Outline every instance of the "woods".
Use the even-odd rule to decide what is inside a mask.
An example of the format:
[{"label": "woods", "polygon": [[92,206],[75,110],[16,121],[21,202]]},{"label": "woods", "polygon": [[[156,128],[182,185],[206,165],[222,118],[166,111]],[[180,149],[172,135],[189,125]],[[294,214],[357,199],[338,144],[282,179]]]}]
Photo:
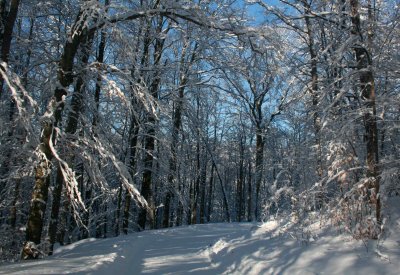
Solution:
[{"label": "woods", "polygon": [[358,239],[379,239],[385,224],[385,202],[388,197],[400,195],[400,95],[399,91],[400,41],[398,1],[358,0],[249,0],[245,1],[91,0],[46,1],[2,0],[0,4],[0,37],[1,53],[0,76],[0,261],[10,261],[39,257],[27,251],[34,246],[42,255],[52,255],[55,244],[65,245],[88,237],[105,238],[144,230],[212,222],[266,221],[272,217],[291,216],[301,228],[312,217],[324,217],[338,228]]}]

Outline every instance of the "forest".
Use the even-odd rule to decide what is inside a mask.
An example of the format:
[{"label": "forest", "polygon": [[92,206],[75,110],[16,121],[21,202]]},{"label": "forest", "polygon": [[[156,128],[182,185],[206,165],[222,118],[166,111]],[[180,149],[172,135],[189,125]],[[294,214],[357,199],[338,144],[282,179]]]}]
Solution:
[{"label": "forest", "polygon": [[51,256],[55,246],[70,244],[88,238],[108,238],[140,231],[208,223],[265,222],[274,217],[290,217],[300,228],[314,219],[323,219],[333,227],[358,240],[377,240],[385,230],[387,199],[400,195],[400,11],[398,0],[73,0],[0,0],[0,263]]}]

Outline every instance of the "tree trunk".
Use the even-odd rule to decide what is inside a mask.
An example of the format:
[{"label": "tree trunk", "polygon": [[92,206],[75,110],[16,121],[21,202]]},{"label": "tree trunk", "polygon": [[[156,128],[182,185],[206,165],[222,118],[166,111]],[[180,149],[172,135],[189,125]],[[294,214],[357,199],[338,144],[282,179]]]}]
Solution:
[{"label": "tree trunk", "polygon": [[[131,171],[131,175],[133,176],[135,171],[136,161],[136,148],[138,140],[139,126],[137,119],[133,116],[131,121],[130,132],[130,149],[129,147],[130,152],[129,167]],[[130,195],[128,190],[126,190],[125,197],[124,207],[123,230],[124,234],[128,234],[129,223],[130,211],[131,199],[131,195]]]},{"label": "tree trunk", "polygon": [[[82,239],[85,239],[89,237],[89,228],[88,230],[90,215],[90,209],[88,209],[88,211],[83,214],[83,221],[82,221],[85,228],[83,228],[82,237]],[[92,187],[89,179],[87,182],[86,186],[85,195],[85,202],[87,202],[91,199]]]},{"label": "tree trunk", "polygon": [[[182,50],[180,64],[181,67],[178,94],[178,98],[175,103],[176,105],[174,112],[173,119],[172,140],[171,143],[171,156],[169,162],[168,189],[165,200],[164,208],[163,227],[165,228],[170,226],[170,220],[171,212],[170,214],[171,202],[174,197],[174,193],[179,189],[178,182],[175,178],[177,167],[177,151],[178,137],[180,129],[184,96],[185,87],[188,81],[187,75],[187,71],[190,67],[194,61],[196,53],[197,43],[192,54],[191,59],[186,70],[183,69],[185,64],[184,63],[187,50],[190,45],[187,42]],[[176,190],[171,190],[173,188]]]},{"label": "tree trunk", "polygon": [[[101,88],[101,84],[102,80],[100,74],[98,74],[96,83],[95,88],[95,94],[94,98],[95,104],[95,111],[93,115],[92,124],[92,129],[93,135],[97,135],[97,128],[99,117],[100,98]],[[105,31],[101,31],[100,37],[100,41],[98,50],[98,54],[95,60],[99,63],[104,63],[104,57],[106,42],[106,35]],[[82,239],[89,237],[89,231],[88,227],[90,219],[90,211],[88,210],[85,214],[84,212],[83,224],[86,228],[83,228]],[[86,184],[85,200],[86,202],[90,201],[92,194],[93,188],[91,180],[89,179]],[[109,3],[109,0],[105,0],[106,7]]]},{"label": "tree trunk", "polygon": [[243,210],[244,190],[244,146],[243,137],[240,137],[240,142],[239,147],[240,145],[239,152],[239,172],[237,181],[236,192],[236,203],[237,207],[236,212],[237,216],[236,218],[238,222],[242,221]]},{"label": "tree trunk", "polygon": [[120,183],[118,194],[117,203],[117,210],[115,221],[115,236],[119,236],[120,232],[120,216],[122,201],[122,183]]},{"label": "tree trunk", "polygon": [[251,162],[249,159],[248,168],[248,176],[247,195],[247,221],[250,222],[252,221],[252,175]]},{"label": "tree trunk", "polygon": [[309,16],[311,13],[311,7],[307,1],[303,1],[304,11],[306,15],[304,19],[306,24],[306,29],[308,41],[308,50],[310,55],[311,77],[311,88],[309,89],[312,99],[313,120],[314,128],[315,139],[315,143],[317,147],[317,174],[320,180],[323,174],[322,159],[322,150],[320,134],[321,126],[321,120],[318,108],[319,102],[318,80],[317,59],[317,55],[315,51],[315,47],[314,38],[311,21]]},{"label": "tree trunk", "polygon": [[176,222],[176,226],[180,226],[182,223],[184,210],[183,209],[183,204],[182,202],[183,198],[181,198],[181,194],[185,193],[184,192],[184,187],[182,183],[180,183],[185,181],[181,181],[179,180],[177,181],[178,189],[178,195],[179,197],[177,201],[177,207]]},{"label": "tree trunk", "polygon": [[48,233],[49,235],[49,240],[50,246],[49,250],[48,255],[52,255],[53,254],[53,250],[54,244],[56,241],[57,230],[58,224],[58,219],[61,202],[61,198],[63,183],[63,177],[62,172],[60,167],[58,167],[56,177],[56,182],[53,193],[53,201],[52,205],[50,221]]},{"label": "tree trunk", "polygon": [[216,165],[214,163],[217,176],[219,180],[222,193],[223,197],[223,202],[225,213],[225,217],[227,222],[231,222],[229,207],[229,206],[226,194],[225,189],[223,185],[223,182]]},{"label": "tree trunk", "polygon": [[108,215],[107,214],[108,208],[107,201],[104,206],[104,210],[101,212],[103,212],[102,216],[102,220],[103,230],[102,238],[107,238],[108,228],[108,217],[107,219]]},{"label": "tree trunk", "polygon": [[207,174],[206,176],[207,168],[207,163],[206,154],[204,157],[204,163],[203,163],[200,175],[200,186],[201,190],[200,199],[200,224],[204,224],[206,216],[205,214],[206,210],[206,197],[205,199],[206,193],[206,180]]},{"label": "tree trunk", "polygon": [[379,225],[381,222],[381,205],[379,192],[380,188],[380,184],[379,180],[380,172],[378,167],[379,163],[378,136],[378,130],[376,118],[375,85],[374,77],[372,69],[372,58],[371,53],[366,46],[361,29],[361,26],[359,10],[359,4],[358,0],[350,0],[351,10],[352,34],[355,39],[354,49],[357,63],[357,68],[359,76],[361,94],[361,98],[363,102],[364,108],[365,138],[366,142],[367,156],[366,162],[367,166],[367,177],[372,180],[368,189],[373,188],[375,193],[370,196],[370,201],[375,204],[376,215],[376,219]]},{"label": "tree trunk", "polygon": [[68,196],[67,195],[64,189],[64,194],[63,209],[61,215],[59,225],[60,223],[60,229],[57,235],[57,241],[61,244],[59,245],[63,245],[67,244],[65,242],[66,237],[65,236],[67,232],[68,223],[69,205],[68,201],[64,198]]},{"label": "tree trunk", "polygon": [[206,149],[208,150],[208,154],[209,152],[211,159],[213,167],[214,166],[217,177],[218,177],[222,193],[223,198],[223,202],[225,213],[225,217],[227,222],[231,222],[231,220],[229,206],[225,190],[223,183],[223,181],[220,174],[214,158],[213,153],[206,145]]},{"label": "tree trunk", "polygon": [[[9,108],[9,120],[10,124],[8,132],[8,137],[10,137],[10,141],[12,140],[17,143],[23,144],[25,142],[21,140],[24,138],[20,136],[17,140],[14,136],[14,132],[18,125],[15,125],[14,120],[14,116],[16,108],[16,104],[14,98],[11,98]],[[9,148],[4,153],[5,155],[3,165],[0,165],[0,178],[5,178],[5,174],[9,169],[10,165],[12,162],[11,157],[15,146],[10,144]],[[26,87],[28,82],[27,77],[27,69],[24,72],[23,68],[29,68],[31,56],[31,51],[30,47],[27,51],[26,56],[27,56],[25,64],[19,64],[21,65],[16,67],[21,70],[19,73],[23,74],[22,79],[22,86]],[[35,19],[30,19],[30,23],[28,40],[31,41],[33,36],[33,31]],[[18,37],[22,36],[21,35],[21,23],[18,24]],[[5,13],[4,15],[2,10],[0,13],[4,19],[7,19]],[[7,1],[2,1],[0,5],[1,6]],[[1,83],[0,94],[3,87]],[[22,52],[18,55],[22,57]],[[3,81],[3,80],[0,75],[0,80]],[[1,183],[0,184],[0,188],[2,188]],[[0,37],[0,41],[3,39]],[[3,33],[1,29],[1,34]],[[1,46],[2,42],[0,42]],[[8,53],[7,56],[8,59]]]},{"label": "tree trunk", "polygon": [[[191,224],[196,224],[197,222],[197,212],[199,204],[200,188],[201,167],[200,158],[200,126],[197,126],[197,135],[196,156],[196,178],[194,186],[193,194],[193,198],[191,208]],[[197,114],[197,118],[199,121],[199,111],[200,107],[199,104],[199,100],[197,97],[198,105]]]},{"label": "tree trunk", "polygon": [[208,196],[208,200],[207,205],[208,206],[207,211],[207,222],[210,222],[211,220],[212,211],[213,195],[214,176],[214,173],[215,167],[213,162],[212,164],[211,172],[209,182]]},{"label": "tree trunk", "polygon": [[74,217],[74,209],[71,207],[69,207],[69,220],[66,232],[67,232],[67,244],[70,244],[74,241],[73,236],[73,232],[77,225],[75,220]]},{"label": "tree trunk", "polygon": [[6,8],[7,0],[0,0],[0,45],[2,45],[4,33],[5,23],[6,25],[7,13]]},{"label": "tree trunk", "polygon": [[[1,9],[0,13],[2,17],[1,19],[3,26],[1,40],[1,57],[2,61],[8,63],[9,55],[11,46],[12,36],[13,30],[15,23],[17,17],[20,0],[11,0],[10,9],[7,15],[5,17],[5,1],[0,2]],[[0,74],[0,100],[2,96],[4,80]]]},{"label": "tree trunk", "polygon": [[[41,239],[41,235],[43,227],[45,210],[48,197],[48,188],[50,179],[47,174],[47,170],[50,169],[50,162],[46,159],[41,159],[41,165],[35,168],[35,184],[32,196],[26,233],[26,240],[39,244]],[[45,128],[45,132],[50,130]]]},{"label": "tree trunk", "polygon": [[[138,219],[138,225],[143,229],[145,229],[147,216],[149,220],[150,228],[154,228],[155,217],[154,216],[155,207],[153,198],[152,181],[153,154],[155,147],[155,127],[156,121],[155,114],[149,113],[146,124],[146,131],[144,145],[145,152],[144,167],[142,182],[141,194],[145,199],[148,203],[150,210],[145,209],[141,209]],[[165,39],[157,39],[155,43],[154,56],[154,67],[159,66],[161,61],[162,51],[164,44]],[[159,86],[161,81],[160,72],[156,71],[153,81],[150,86],[150,92],[154,100],[158,100],[158,94]],[[158,21],[157,33],[161,33],[163,24],[163,19],[161,16]]]},{"label": "tree trunk", "polygon": [[12,230],[15,230],[17,217],[17,204],[20,194],[20,189],[21,181],[20,179],[16,179],[16,182],[14,192],[14,196],[10,210],[9,223]]},{"label": "tree trunk", "polygon": [[148,203],[151,210],[141,209],[138,219],[138,225],[144,230],[146,226],[146,219],[149,218],[149,223],[151,230],[154,226],[154,210],[155,208],[153,199],[152,184],[152,174],[153,158],[153,154],[155,147],[155,119],[154,114],[148,114],[148,118],[146,124],[146,135],[144,143],[145,154],[144,165],[144,170],[142,180],[141,194],[145,199]]},{"label": "tree trunk", "polygon": [[[53,247],[56,240],[56,233],[58,224],[58,220],[59,212],[61,201],[61,197],[64,181],[62,173],[62,167],[59,165],[57,169],[57,173],[55,187],[53,194],[53,200],[51,212],[51,217],[49,227],[49,240],[50,244],[49,255],[52,255],[53,251]],[[76,84],[75,91],[72,97],[71,104],[71,111],[69,112],[65,130],[67,137],[76,133],[77,128],[80,115],[83,104],[83,95],[85,88],[83,77],[82,74],[78,79]],[[81,63],[83,69],[87,64],[89,59],[91,46],[94,34],[93,32],[87,39],[84,44]],[[66,161],[71,165],[74,161],[74,157]]]},{"label": "tree trunk", "polygon": [[178,135],[180,130],[182,110],[183,101],[184,93],[184,85],[180,85],[179,92],[179,97],[177,100],[173,118],[173,125],[171,147],[171,156],[169,162],[168,188],[167,194],[165,199],[164,212],[163,223],[163,227],[166,228],[170,226],[170,214],[171,202],[174,197],[174,191],[170,190],[173,188],[178,189],[177,182],[179,181],[174,182],[175,180],[175,176],[177,168],[177,153]]},{"label": "tree trunk", "polygon": [[[130,133],[130,149],[129,147],[130,152],[129,167],[130,168],[132,177],[135,173],[136,161],[136,147],[138,142],[139,126],[140,122],[136,114],[133,113],[131,118]],[[140,62],[140,69],[142,70],[144,66],[148,66],[149,54],[149,49],[151,41],[149,31],[150,26],[147,26],[144,36],[143,47],[143,51]],[[128,234],[131,201],[131,197],[127,189],[126,192],[124,206],[124,211],[123,230],[124,234]],[[139,49],[140,37],[142,35],[143,27],[141,26],[139,30],[139,36],[137,42],[136,49]],[[131,100],[132,106],[138,106],[138,103],[135,99],[133,94]],[[140,71],[141,75],[137,81],[138,84],[142,84],[144,77]],[[132,70],[130,75],[134,76],[134,71]]]},{"label": "tree trunk", "polygon": [[99,214],[103,211],[101,211],[101,206],[100,202],[98,198],[96,198],[96,200],[94,203],[94,208],[93,210],[96,221],[95,224],[95,238],[101,238],[101,230],[102,216]]},{"label": "tree trunk", "polygon": [[260,192],[263,174],[263,168],[264,156],[263,158],[264,150],[264,141],[263,132],[261,128],[257,128],[256,133],[256,148],[255,179],[256,188],[255,209],[255,219],[259,221],[260,215]]},{"label": "tree trunk", "polygon": [[[48,106],[51,118],[43,122],[40,140],[40,144],[38,148],[40,155],[40,159],[35,167],[35,183],[32,195],[31,203],[27,225],[26,236],[26,242],[40,243],[44,220],[44,214],[46,209],[48,194],[48,189],[50,182],[49,176],[51,169],[51,161],[53,157],[51,150],[51,144],[55,138],[56,133],[55,128],[61,120],[62,112],[64,108],[64,97],[66,96],[68,87],[73,81],[73,76],[72,71],[75,56],[82,39],[87,36],[87,30],[84,24],[85,20],[80,20],[83,12],[81,10],[76,21],[72,29],[69,40],[68,38],[59,64],[57,79],[58,83],[53,96]],[[27,255],[22,255],[23,258]]]},{"label": "tree trunk", "polygon": [[128,234],[129,225],[130,209],[131,201],[131,197],[128,190],[127,190],[125,194],[124,209],[124,214],[122,228],[124,234]]},{"label": "tree trunk", "polygon": [[189,189],[189,204],[187,216],[187,223],[189,226],[192,222],[193,211],[192,207],[194,199],[194,187],[195,183],[191,180],[190,182]]}]

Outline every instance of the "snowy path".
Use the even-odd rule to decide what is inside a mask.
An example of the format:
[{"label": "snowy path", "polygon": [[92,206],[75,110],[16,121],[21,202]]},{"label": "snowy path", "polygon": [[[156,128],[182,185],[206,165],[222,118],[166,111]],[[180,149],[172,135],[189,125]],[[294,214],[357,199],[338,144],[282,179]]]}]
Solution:
[{"label": "snowy path", "polygon": [[54,256],[38,261],[30,261],[0,266],[0,274],[64,274],[68,273],[79,274],[185,274],[330,274],[399,274],[400,266],[400,218],[396,216],[389,238],[382,243],[380,249],[376,251],[376,244],[371,243],[367,246],[348,237],[338,236],[333,232],[320,234],[307,241],[300,241],[292,237],[299,232],[294,228],[287,227],[283,235],[282,227],[278,227],[276,222],[261,224],[242,223],[196,225],[188,227],[149,231],[113,238],[97,240],[93,239],[84,240],[71,245],[59,248]]},{"label": "snowy path", "polygon": [[0,266],[0,274],[63,274],[67,273],[82,274],[171,274],[202,273],[213,270],[212,256],[222,248],[214,245],[224,239],[231,240],[239,237],[249,232],[254,224],[234,224],[221,224],[199,225],[188,227],[150,231],[120,237],[101,240],[91,239],[81,241],[71,245],[59,248],[54,256],[40,261],[29,261],[6,266]]}]

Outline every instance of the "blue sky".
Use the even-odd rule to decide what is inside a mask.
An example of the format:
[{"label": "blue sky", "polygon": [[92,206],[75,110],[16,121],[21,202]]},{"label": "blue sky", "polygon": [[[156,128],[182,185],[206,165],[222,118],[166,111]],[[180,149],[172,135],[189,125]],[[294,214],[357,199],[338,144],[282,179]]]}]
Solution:
[{"label": "blue sky", "polygon": [[[265,17],[265,9],[259,5],[257,4],[248,4],[247,9],[247,14],[254,20],[254,24],[257,25],[261,24],[261,23],[265,22],[266,18]],[[267,4],[273,6],[278,6],[282,5],[279,0],[262,0]],[[246,1],[244,0],[239,0],[238,3],[239,6],[244,6]]]}]

